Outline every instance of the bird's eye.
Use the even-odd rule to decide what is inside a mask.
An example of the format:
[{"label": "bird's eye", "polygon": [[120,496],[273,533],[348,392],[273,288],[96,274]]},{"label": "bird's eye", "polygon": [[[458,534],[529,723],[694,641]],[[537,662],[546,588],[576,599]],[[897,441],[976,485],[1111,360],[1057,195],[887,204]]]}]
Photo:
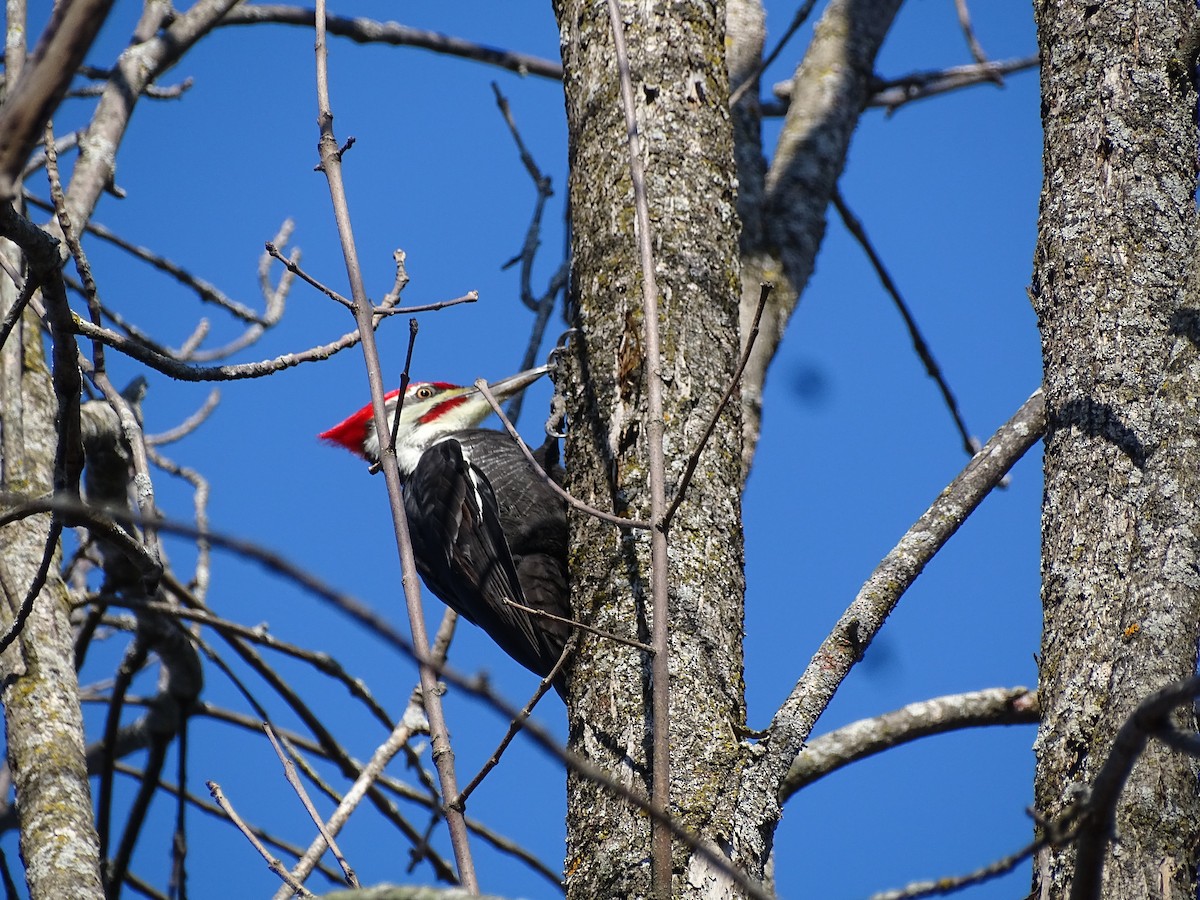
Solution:
[{"label": "bird's eye", "polygon": [[424,385],[417,388],[415,392],[415,398],[423,400],[428,399],[434,396],[434,392],[433,388],[427,385]]}]

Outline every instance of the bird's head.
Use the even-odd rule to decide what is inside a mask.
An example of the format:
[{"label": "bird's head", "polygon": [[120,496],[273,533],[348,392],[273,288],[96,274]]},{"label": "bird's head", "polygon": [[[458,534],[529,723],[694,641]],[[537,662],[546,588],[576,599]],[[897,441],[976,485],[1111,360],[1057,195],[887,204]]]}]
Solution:
[{"label": "bird's head", "polygon": [[[401,473],[407,476],[415,469],[422,453],[432,445],[457,432],[478,426],[492,411],[491,406],[476,387],[455,385],[443,382],[411,382],[406,389],[396,439],[396,452]],[[319,435],[321,439],[342,447],[371,462],[378,462],[381,446],[376,428],[372,406],[368,404],[338,424]],[[498,401],[516,394],[547,372],[550,367],[540,366],[488,384],[488,389]],[[391,429],[400,392],[396,389],[385,396],[386,419]]]}]

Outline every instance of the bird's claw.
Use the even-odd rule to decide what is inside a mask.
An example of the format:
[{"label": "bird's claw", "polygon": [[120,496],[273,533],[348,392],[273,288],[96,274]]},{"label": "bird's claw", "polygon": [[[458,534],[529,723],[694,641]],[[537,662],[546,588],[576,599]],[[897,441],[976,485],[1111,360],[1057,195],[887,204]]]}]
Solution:
[{"label": "bird's claw", "polygon": [[553,370],[557,369],[560,357],[569,349],[571,339],[581,331],[577,328],[570,328],[562,333],[559,337],[554,347],[550,352],[547,358],[547,365]]},{"label": "bird's claw", "polygon": [[561,429],[566,417],[565,398],[556,390],[551,399],[551,412],[545,424],[545,432],[549,438],[564,439],[567,433]]}]

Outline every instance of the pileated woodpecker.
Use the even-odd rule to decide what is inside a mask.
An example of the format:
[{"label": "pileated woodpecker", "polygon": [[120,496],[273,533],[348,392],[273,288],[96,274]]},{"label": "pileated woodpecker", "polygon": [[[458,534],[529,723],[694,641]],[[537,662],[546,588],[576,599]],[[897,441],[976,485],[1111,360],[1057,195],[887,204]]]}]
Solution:
[{"label": "pileated woodpecker", "polygon": [[[449,606],[485,630],[514,660],[544,678],[560,657],[569,631],[564,623],[529,613],[522,606],[569,618],[566,511],[562,499],[538,476],[508,433],[477,428],[492,410],[478,389],[439,382],[413,382],[407,386],[396,437],[396,454],[404,489],[404,501],[417,568],[428,587]],[[381,442],[375,428],[372,407],[368,405],[319,436],[373,463],[379,458]],[[541,366],[488,385],[491,392],[500,399],[516,394],[548,370]],[[551,438],[533,454],[543,469],[561,482],[557,442]],[[388,424],[394,423],[398,389],[385,396]],[[554,685],[563,694],[561,674]]]}]

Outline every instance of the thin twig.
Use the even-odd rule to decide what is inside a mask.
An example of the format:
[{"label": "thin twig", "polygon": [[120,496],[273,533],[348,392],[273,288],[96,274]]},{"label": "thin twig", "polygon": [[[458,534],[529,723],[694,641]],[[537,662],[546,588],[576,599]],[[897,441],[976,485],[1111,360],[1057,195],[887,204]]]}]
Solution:
[{"label": "thin twig", "polygon": [[500,406],[484,379],[477,379],[474,384],[492,408],[507,432],[516,442],[526,459],[541,479],[571,507],[601,520],[626,528],[648,530],[652,527],[649,522],[626,518],[592,507],[572,496],[553,479],[536,460],[534,456]]},{"label": "thin twig", "polygon": [[846,227],[867,255],[882,285],[893,301],[905,322],[915,351],[925,367],[926,372],[935,382],[950,413],[968,456],[973,456],[980,448],[979,440],[972,436],[960,412],[957,401],[907,305],[878,254],[871,243],[861,222],[847,206],[839,191],[836,187],[830,197]]},{"label": "thin twig", "polygon": [[[977,63],[986,64],[989,60],[974,31],[971,21],[967,0],[954,0],[959,23],[971,53]],[[998,76],[993,76],[997,85],[1002,86],[1004,81]]]},{"label": "thin twig", "polygon": [[[670,806],[670,735],[669,636],[670,621],[668,575],[669,564],[666,525],[663,383],[659,325],[658,293],[653,256],[654,237],[649,212],[639,130],[621,12],[618,0],[607,0],[626,129],[637,226],[636,230],[642,279],[647,401],[646,426],[649,469],[651,540],[652,643],[655,651],[651,666],[653,726],[651,796],[653,805],[665,810]],[[652,889],[659,900],[670,900],[672,893],[671,832],[660,819],[651,822],[651,857]]]},{"label": "thin twig", "polygon": [[[391,45],[420,47],[434,52],[468,59],[499,67],[520,74],[562,80],[561,62],[476,43],[440,33],[418,29],[392,21],[384,22],[363,17],[348,17],[330,16],[327,20],[327,32],[363,44],[377,43]],[[240,5],[225,15],[218,24],[223,26],[279,23],[300,26],[311,32],[315,24],[313,8],[279,4],[255,3]]]},{"label": "thin twig", "polygon": [[[409,320],[409,334],[404,365],[401,372],[389,435],[389,439],[386,452],[394,454],[398,437],[404,405],[407,398],[408,387],[411,382],[411,364],[417,336],[419,332],[419,321],[414,317]],[[368,471],[374,475],[382,469],[381,459],[377,459],[370,465]]]},{"label": "thin twig", "polygon": [[[316,0],[316,40],[315,47],[320,159],[327,180],[353,300],[353,310],[359,329],[371,393],[375,424],[378,434],[387,433],[382,374],[372,326],[372,311],[362,278],[342,174],[341,152],[334,133],[329,91],[325,0]],[[437,672],[432,660],[403,498],[397,460],[394,453],[384,453],[383,464],[398,551],[401,562],[402,580],[414,646],[420,663],[422,693],[429,719],[434,760],[437,767],[444,797],[457,796],[454,756],[437,686]],[[478,894],[478,888],[465,821],[461,811],[445,810],[447,825],[463,888]]]},{"label": "thin twig", "polygon": [[[181,98],[185,92],[193,86],[194,80],[190,77],[177,85],[162,87],[154,84],[150,84],[143,87],[141,93],[143,97],[152,100],[175,100]],[[64,98],[76,99],[102,96],[107,89],[107,85],[101,84],[96,84],[69,91]]]},{"label": "thin twig", "polygon": [[[522,362],[516,371],[523,371],[532,368],[545,333],[557,296],[566,287],[570,264],[564,261],[551,278],[544,293],[539,297],[534,297],[531,283],[533,266],[540,243],[541,222],[547,202],[553,195],[551,178],[543,174],[525,145],[511,112],[508,102],[496,83],[491,83],[498,107],[518,148],[521,160],[537,191],[534,210],[521,251],[517,256],[507,262],[503,269],[520,262],[520,299],[525,306],[536,313],[530,336]],[[509,401],[507,415],[514,421],[518,420],[526,392],[518,392]]]},{"label": "thin twig", "polygon": [[51,520],[41,562],[9,629],[0,639],[0,653],[4,652],[20,635],[33,609],[33,605],[45,584],[49,573],[62,531],[62,524],[56,517]]},{"label": "thin twig", "polygon": [[19,274],[12,266],[6,255],[0,255],[0,265],[18,290],[18,295],[12,305],[6,313],[4,320],[0,323],[0,349],[5,345],[13,329],[20,320],[25,310],[37,288],[37,282],[33,279],[22,279]]},{"label": "thin twig", "polygon": [[792,20],[784,34],[769,54],[758,64],[750,75],[739,85],[730,98],[729,105],[732,109],[748,90],[755,89],[762,74],[778,57],[788,42],[807,19],[815,5],[816,0],[804,0],[794,15]]},{"label": "thin twig", "polygon": [[393,253],[396,270],[393,286],[384,297],[381,305],[385,307],[392,307],[399,302],[400,296],[410,280],[406,270],[406,255],[404,251],[398,248]]},{"label": "thin twig", "polygon": [[[147,445],[147,458],[154,465],[168,474],[185,480],[193,488],[193,500],[194,520],[198,529],[202,532],[208,529],[208,517],[207,510],[210,487],[208,481],[197,470],[177,463],[160,453],[152,445]],[[191,581],[192,593],[202,605],[207,598],[211,572],[211,547],[205,537],[201,536],[196,539],[196,559],[193,577]]]},{"label": "thin twig", "polygon": [[1031,843],[1012,854],[995,861],[965,875],[941,877],[933,881],[915,882],[901,889],[881,892],[871,895],[870,900],[918,900],[918,898],[950,894],[985,882],[1005,874],[1046,845],[1047,841],[1039,840]]},{"label": "thin twig", "polygon": [[537,704],[553,685],[555,679],[561,671],[577,644],[577,635],[572,635],[567,641],[555,664],[543,678],[534,694],[518,714],[511,721],[508,729],[496,749],[475,776],[450,803],[454,807],[465,810],[466,801],[485,778],[498,764],[503,754],[514,738],[520,732]]},{"label": "thin twig", "polygon": [[310,275],[297,264],[294,260],[284,256],[272,242],[266,242],[264,246],[267,254],[281,263],[288,271],[331,299],[348,309],[352,307],[351,301]]},{"label": "thin twig", "polygon": [[[236,318],[249,324],[267,325],[262,316],[252,308],[227,296],[213,284],[193,275],[181,266],[147,248],[128,241],[100,223],[89,221],[85,226],[85,231],[110,243],[136,258],[169,275],[193,291],[200,301],[217,305]],[[24,198],[30,205],[53,213],[53,205],[26,191]]]},{"label": "thin twig", "polygon": [[207,419],[215,409],[220,399],[220,392],[215,387],[209,394],[200,408],[176,427],[160,433],[144,436],[144,440],[147,446],[160,447],[178,441],[196,431]]},{"label": "thin twig", "polygon": [[562,617],[545,611],[524,605],[506,597],[505,604],[535,616],[564,624],[573,629],[581,630],[605,639],[640,650],[649,654],[653,654],[654,650],[652,646],[636,640],[622,637],[615,634],[566,617]]},{"label": "thin twig", "polygon": [[214,800],[225,814],[243,834],[251,844],[267,862],[269,868],[274,872],[299,896],[315,900],[315,895],[294,879],[278,858],[273,856],[237,813],[230,802],[226,799],[218,783],[210,780],[206,783]]},{"label": "thin twig", "polygon": [[721,415],[741,383],[742,375],[748,362],[759,331],[760,321],[773,285],[764,281],[760,287],[760,296],[739,362],[727,388],[712,414],[693,452],[689,457],[683,474],[678,484],[674,498],[664,515],[662,527],[668,528],[685,497],[687,488],[696,470],[703,450],[713,433]]},{"label": "thin twig", "polygon": [[354,888],[360,887],[358,879],[323,820],[313,805],[312,801],[296,773],[295,765],[284,750],[279,738],[270,724],[263,722],[263,729],[270,741],[284,769],[285,777],[296,793],[343,872],[347,883]]},{"label": "thin twig", "polygon": [[[171,870],[168,885],[170,896],[176,900],[187,900],[187,871],[186,867],[187,847],[187,801],[181,792],[176,798],[174,824],[172,837]],[[189,728],[190,716],[185,714],[181,719],[178,737],[176,759],[176,779],[178,784],[184,785],[188,784]]]},{"label": "thin twig", "polygon": [[401,307],[374,307],[373,314],[381,316],[388,316],[440,310],[463,304],[474,303],[479,300],[478,291],[472,290],[456,298],[421,305]]}]

